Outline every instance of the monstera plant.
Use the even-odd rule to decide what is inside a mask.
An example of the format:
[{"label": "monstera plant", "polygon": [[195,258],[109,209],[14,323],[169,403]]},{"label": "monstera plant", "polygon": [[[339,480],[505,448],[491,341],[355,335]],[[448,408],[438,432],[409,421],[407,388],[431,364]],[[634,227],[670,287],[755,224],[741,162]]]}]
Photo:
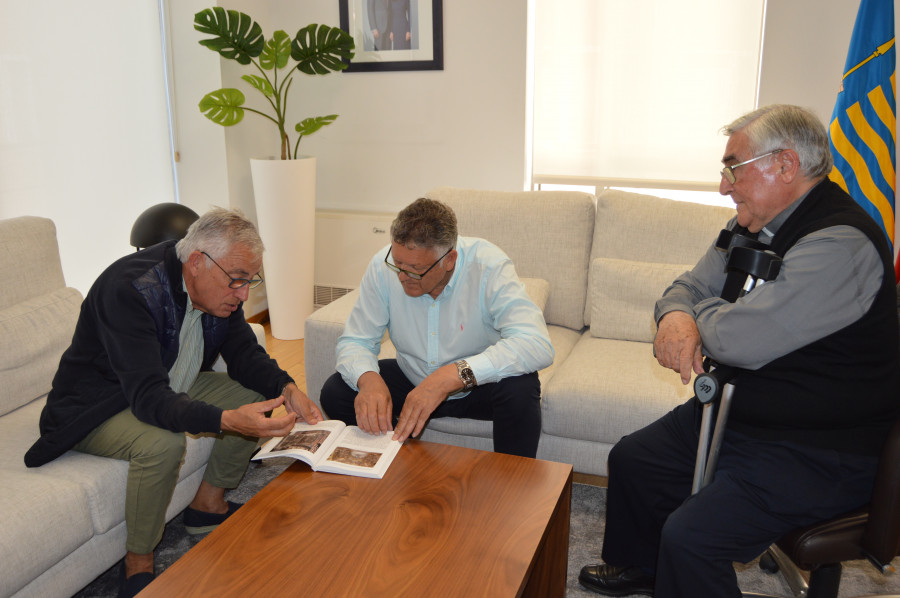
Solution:
[{"label": "monstera plant", "polygon": [[300,140],[335,121],[337,114],[306,118],[295,125],[294,130],[298,135],[292,149],[286,123],[287,99],[296,71],[311,75],[323,75],[345,69],[354,55],[355,44],[351,35],[339,28],[316,24],[311,24],[298,30],[293,39],[283,30],[275,31],[270,39],[266,39],[259,24],[246,14],[233,10],[214,7],[195,13],[194,28],[202,33],[213,36],[198,43],[244,66],[253,65],[258,73],[240,77],[253,88],[262,94],[271,109],[270,113],[245,106],[245,94],[237,88],[225,88],[210,92],[199,103],[200,111],[212,121],[223,126],[232,126],[242,121],[246,112],[251,112],[271,121],[278,129],[282,160],[296,158]]}]

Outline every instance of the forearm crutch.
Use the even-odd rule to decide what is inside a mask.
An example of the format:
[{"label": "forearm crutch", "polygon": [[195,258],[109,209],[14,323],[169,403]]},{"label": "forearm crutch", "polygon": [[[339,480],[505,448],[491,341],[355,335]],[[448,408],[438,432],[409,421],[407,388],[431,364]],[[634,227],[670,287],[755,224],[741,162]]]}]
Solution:
[{"label": "forearm crutch", "polygon": [[[712,481],[716,467],[729,412],[734,388],[731,381],[737,372],[736,368],[717,364],[706,358],[704,365],[707,371],[697,376],[694,383],[695,395],[703,405],[700,433],[691,494],[696,493]],[[776,277],[780,269],[782,258],[767,249],[760,242],[723,230],[716,245],[719,249],[727,248],[726,268],[729,273],[721,297],[732,303],[763,283]],[[717,409],[716,424],[713,430],[713,416]]]}]

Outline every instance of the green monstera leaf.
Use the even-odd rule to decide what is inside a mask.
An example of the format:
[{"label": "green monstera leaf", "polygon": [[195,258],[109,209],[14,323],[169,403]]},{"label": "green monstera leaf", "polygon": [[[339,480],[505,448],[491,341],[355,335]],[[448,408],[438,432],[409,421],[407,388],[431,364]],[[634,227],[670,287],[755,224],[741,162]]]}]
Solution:
[{"label": "green monstera leaf", "polygon": [[242,106],[245,101],[245,96],[240,90],[232,88],[224,88],[209,93],[203,97],[199,104],[200,111],[210,120],[222,126],[232,126],[242,121],[245,112]]},{"label": "green monstera leaf", "polygon": [[280,69],[286,66],[291,56],[291,40],[287,33],[283,30],[279,30],[274,32],[272,39],[268,40],[260,56],[260,65],[264,70]]},{"label": "green monstera leaf", "polygon": [[352,36],[342,29],[325,25],[311,24],[301,28],[293,39],[284,30],[276,30],[268,41],[259,24],[245,13],[214,6],[194,14],[194,29],[211,37],[198,41],[203,46],[243,65],[252,65],[255,73],[243,75],[241,79],[264,96],[266,102],[260,107],[244,106],[245,96],[239,89],[225,88],[208,93],[199,103],[200,110],[210,121],[223,126],[231,126],[241,122],[247,112],[256,114],[274,124],[277,131],[282,159],[290,159],[297,155],[300,139],[334,122],[338,114],[304,119],[295,126],[297,137],[292,149],[287,121],[288,97],[297,71],[314,76],[345,70],[354,56],[355,45]]},{"label": "green monstera leaf", "polygon": [[272,85],[269,81],[262,77],[254,75],[245,75],[240,78],[247,82],[256,89],[268,97],[272,98],[275,94],[275,91]]},{"label": "green monstera leaf", "polygon": [[355,45],[351,35],[343,30],[325,25],[311,24],[298,31],[291,45],[291,57],[299,63],[296,68],[307,74],[313,75],[317,74],[322,75],[337,71],[341,71],[347,68],[349,60],[353,58]]},{"label": "green monstera leaf", "polygon": [[295,130],[303,136],[312,134],[324,127],[334,122],[339,116],[335,114],[310,118],[306,118],[295,126]]},{"label": "green monstera leaf", "polygon": [[202,33],[213,35],[213,38],[202,40],[199,43],[217,52],[225,58],[234,60],[243,65],[249,65],[252,58],[258,57],[264,49],[265,41],[261,26],[245,14],[234,10],[226,10],[220,7],[214,7],[195,13],[194,28]]}]

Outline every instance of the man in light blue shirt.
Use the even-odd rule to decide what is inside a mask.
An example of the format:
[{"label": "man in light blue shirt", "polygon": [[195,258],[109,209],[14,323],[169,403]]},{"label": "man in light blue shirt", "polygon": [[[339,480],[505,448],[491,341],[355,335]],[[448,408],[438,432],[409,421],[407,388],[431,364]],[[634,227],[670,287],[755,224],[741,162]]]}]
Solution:
[{"label": "man in light blue shirt", "polygon": [[[541,426],[539,370],[552,364],[554,353],[541,310],[529,299],[510,259],[500,249],[485,240],[458,236],[456,218],[451,208],[438,201],[422,198],[405,207],[391,225],[392,243],[373,257],[361,281],[360,294],[337,345],[337,372],[327,380],[321,392],[321,404],[328,415],[376,435],[391,432],[397,441],[419,436],[430,417],[462,417],[493,421],[495,451],[531,457],[536,455]],[[377,355],[386,330],[397,350],[397,359],[378,360]]]}]

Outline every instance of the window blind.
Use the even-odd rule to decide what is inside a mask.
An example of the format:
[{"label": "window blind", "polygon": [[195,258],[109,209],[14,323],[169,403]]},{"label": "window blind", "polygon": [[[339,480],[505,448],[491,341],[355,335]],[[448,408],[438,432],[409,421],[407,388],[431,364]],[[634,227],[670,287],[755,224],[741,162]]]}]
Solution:
[{"label": "window blind", "polygon": [[666,181],[717,182],[725,141],[720,128],[756,105],[764,0],[756,0],[534,0],[533,174]]}]

